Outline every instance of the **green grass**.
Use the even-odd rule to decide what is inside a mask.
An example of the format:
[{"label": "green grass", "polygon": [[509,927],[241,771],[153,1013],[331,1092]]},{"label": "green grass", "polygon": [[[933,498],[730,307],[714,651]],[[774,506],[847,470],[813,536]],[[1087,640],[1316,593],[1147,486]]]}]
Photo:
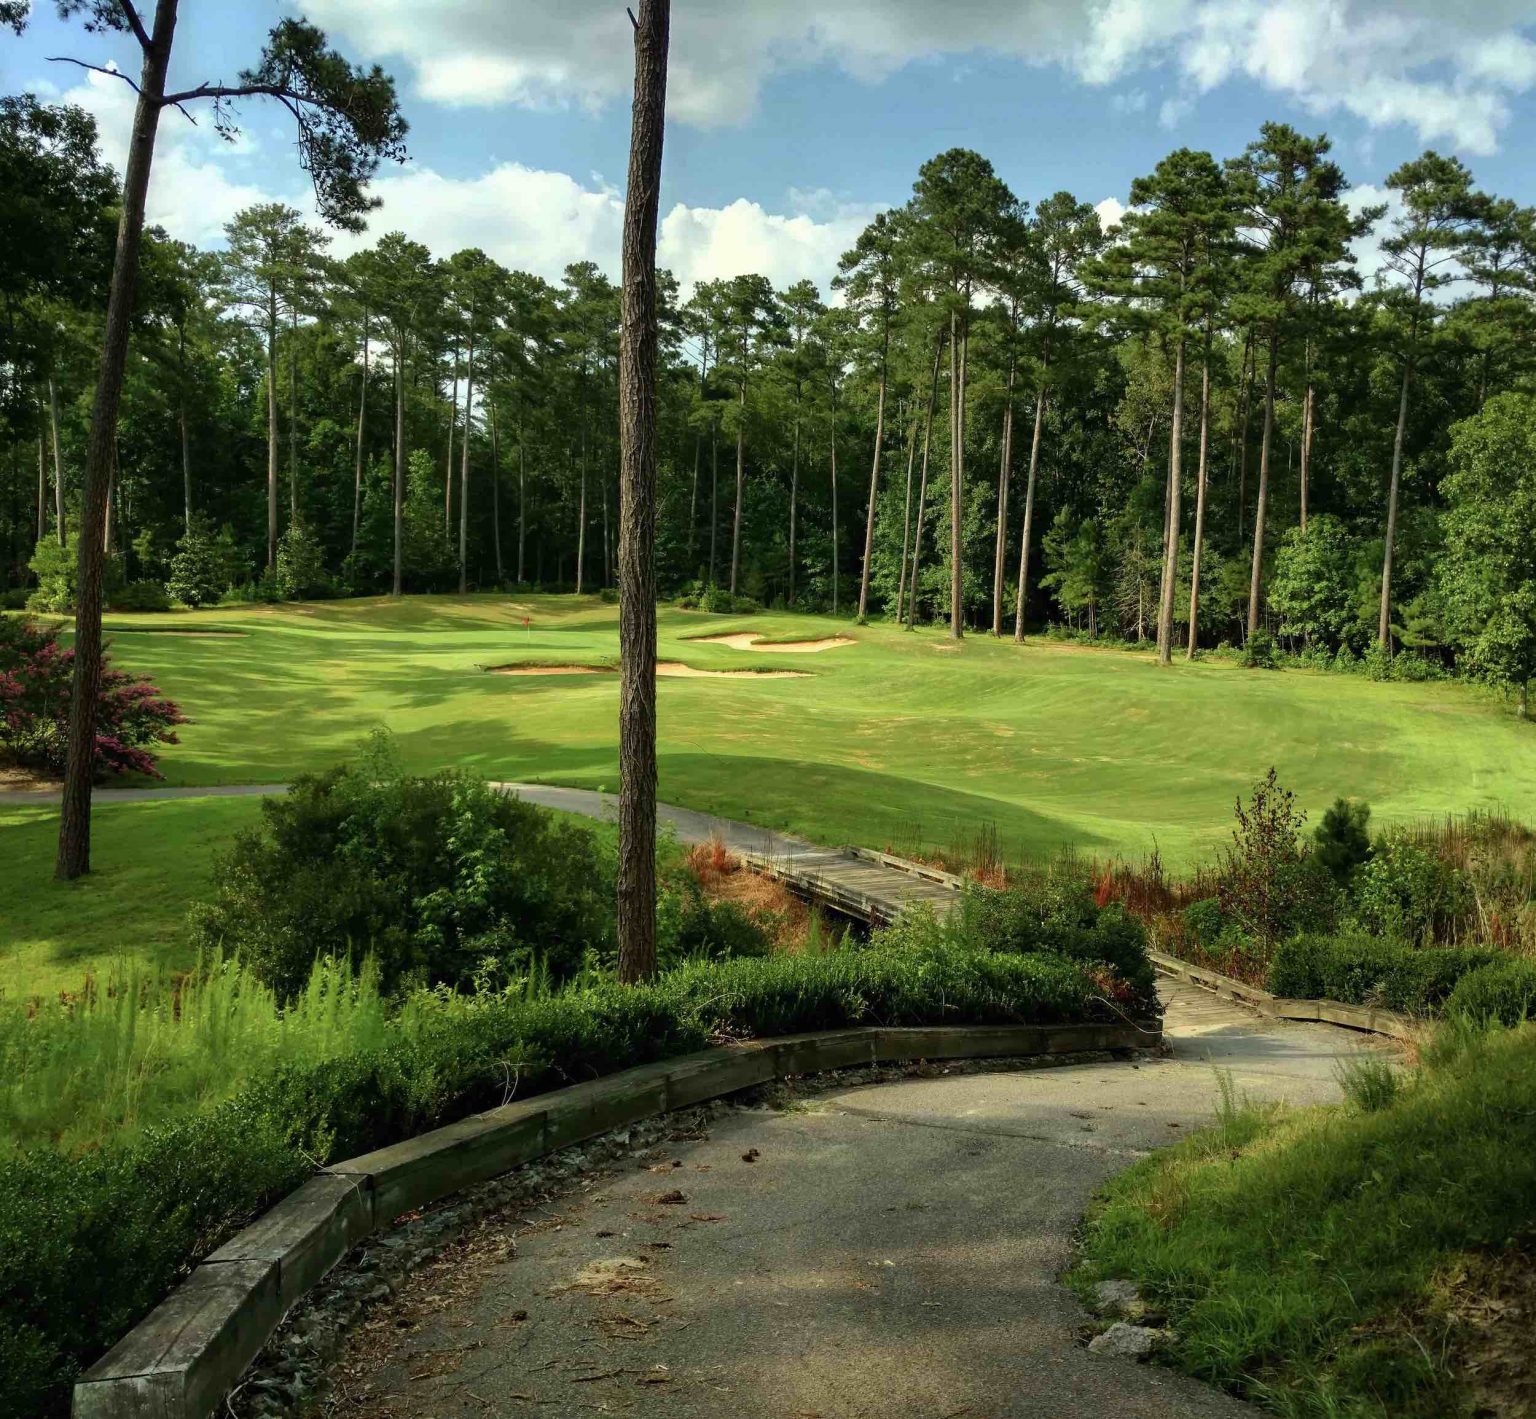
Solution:
[{"label": "green grass", "polygon": [[1071,1279],[1087,1295],[1103,1276],[1128,1276],[1175,1330],[1170,1360],[1191,1373],[1248,1395],[1295,1419],[1440,1419],[1464,1412],[1454,1358],[1462,1338],[1449,1303],[1454,1277],[1523,1237],[1529,1243],[1536,1218],[1536,1025],[1488,1034],[1462,1025],[1446,1027],[1418,1071],[1394,1077],[1384,1066],[1358,1067],[1344,1077],[1351,1103],[1291,1113],[1229,1105],[1218,1126],[1142,1162],[1113,1180],[1084,1234],[1084,1263]]},{"label": "green grass", "polygon": [[195,964],[183,922],[189,903],[207,892],[214,851],[227,843],[238,829],[256,820],[256,799],[193,799],[102,805],[95,814],[92,874],[71,884],[53,879],[58,808],[0,806],[0,860],[4,865],[5,890],[0,893],[0,996],[15,997],[79,989],[87,974],[106,974],[119,962],[155,972],[181,972]]},{"label": "green grass", "polygon": [[[799,679],[662,679],[659,688],[659,791],[667,801],[831,841],[910,850],[969,842],[990,825],[1004,859],[1043,858],[1064,849],[1138,857],[1156,846],[1171,865],[1190,864],[1225,840],[1232,804],[1272,763],[1314,815],[1341,793],[1370,801],[1376,825],[1487,806],[1536,817],[1536,731],[1487,696],[1458,684],[1401,685],[1299,671],[1258,672],[1215,661],[1160,669],[1149,655],[971,636],[957,649],[939,629],[916,631],[783,613],[722,617],[662,608],[660,656],[702,668],[803,670]],[[493,777],[616,788],[617,676],[491,676],[482,667],[520,663],[616,664],[617,609],[593,598],[484,596],[259,606],[108,619],[116,663],[149,673],[194,719],[161,763],[171,785],[279,782],[346,756],[372,727],[389,727],[407,768],[461,765]],[[120,805],[101,817],[98,859],[123,889],[85,887],[69,897],[46,881],[52,847],[33,810],[0,817],[0,856],[18,886],[0,906],[0,951],[61,971],[137,941],[156,954],[171,951],[183,901],[207,869],[208,848],[253,810],[248,804]],[[775,641],[853,634],[858,644],[805,656],[734,650],[690,638],[754,630]],[[155,634],[156,628],[239,634]]]}]

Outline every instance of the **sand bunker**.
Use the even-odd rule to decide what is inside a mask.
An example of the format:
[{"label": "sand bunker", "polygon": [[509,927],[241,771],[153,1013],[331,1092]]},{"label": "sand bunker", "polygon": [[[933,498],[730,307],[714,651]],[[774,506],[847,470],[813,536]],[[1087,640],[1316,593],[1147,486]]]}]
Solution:
[{"label": "sand bunker", "polygon": [[[808,678],[806,672],[787,671],[723,670],[700,669],[678,662],[657,662],[657,676],[665,678],[736,678],[759,679]],[[516,676],[593,675],[617,675],[617,667],[566,665],[515,665],[489,668],[489,673]]]},{"label": "sand bunker", "polygon": [[734,649],[768,653],[814,653],[857,643],[854,638],[843,636],[825,638],[817,640],[778,642],[766,642],[760,633],[733,633],[689,638],[702,643],[722,644]]}]

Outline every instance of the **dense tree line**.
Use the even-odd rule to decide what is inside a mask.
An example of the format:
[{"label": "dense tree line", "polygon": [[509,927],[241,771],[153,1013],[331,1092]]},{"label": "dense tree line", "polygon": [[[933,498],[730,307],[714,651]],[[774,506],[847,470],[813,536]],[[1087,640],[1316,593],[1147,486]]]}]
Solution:
[{"label": "dense tree line", "polygon": [[[1068,192],[1024,202],[978,153],[953,149],[923,165],[907,205],[876,217],[843,259],[827,298],[809,281],[780,290],[752,273],[682,291],[663,275],[656,543],[661,591],[914,620],[1020,637],[1047,622],[1155,643],[1164,657],[1261,635],[1355,655],[1413,647],[1446,659],[1486,636],[1485,595],[1448,584],[1455,532],[1478,519],[1453,505],[1458,487],[1498,503],[1517,478],[1453,476],[1453,428],[1496,398],[1532,388],[1536,230],[1531,211],[1482,193],[1459,161],[1429,152],[1388,176],[1392,212],[1354,204],[1326,140],[1271,123],[1235,158],[1177,150],[1131,188],[1131,207],[1114,229]],[[540,586],[592,593],[615,585],[618,547],[618,289],[592,262],[573,263],[555,285],[467,249],[441,260],[398,231],[341,260],[295,210],[270,203],[240,213],[215,253],[148,231],[106,519],[116,597],[151,605],[167,585],[179,600]],[[63,547],[74,530],[116,196],[86,114],[20,97],[0,107],[0,208],[13,261],[0,274],[0,542],[10,596],[70,596]],[[1354,250],[1373,236],[1384,264],[1365,282]],[[1536,644],[1536,623],[1516,617],[1505,637]]]}]

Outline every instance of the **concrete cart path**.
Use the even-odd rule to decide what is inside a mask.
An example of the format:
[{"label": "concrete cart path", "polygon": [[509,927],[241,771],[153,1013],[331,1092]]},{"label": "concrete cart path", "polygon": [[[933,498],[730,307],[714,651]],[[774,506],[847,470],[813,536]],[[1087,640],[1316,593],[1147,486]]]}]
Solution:
[{"label": "concrete cart path", "polygon": [[[732,853],[747,858],[755,868],[768,866],[797,891],[864,920],[893,921],[908,905],[926,903],[942,914],[957,900],[954,889],[886,862],[862,858],[837,848],[828,848],[794,836],[676,806],[658,804],[658,819],[687,844],[719,838]],[[493,785],[542,806],[594,818],[617,816],[617,797],[592,790],[506,782]],[[284,793],[287,785],[227,785],[97,790],[93,798],[97,805],[210,797],[251,797]],[[0,790],[0,806],[55,804],[61,799],[57,790]]]},{"label": "concrete cart path", "polygon": [[326,1411],[340,1419],[481,1419],[485,1416],[627,1414],[646,1419],[1082,1419],[1172,1419],[1253,1414],[1246,1405],[1164,1369],[1086,1352],[1079,1333],[1087,1317],[1057,1279],[1070,1257],[1070,1234],[1098,1186],[1114,1171],[1212,1118],[1220,1067],[1249,1095],[1305,1102],[1333,1098],[1339,1058],[1382,1045],[1334,1028],[1267,1022],[1186,984],[1165,984],[1171,1057],[1025,1072],[941,1076],[813,1094],[787,1111],[731,1110],[702,1137],[681,1138],[514,1219],[489,1223],[409,1280],[393,1300],[376,1310],[333,1370],[338,1389]]}]

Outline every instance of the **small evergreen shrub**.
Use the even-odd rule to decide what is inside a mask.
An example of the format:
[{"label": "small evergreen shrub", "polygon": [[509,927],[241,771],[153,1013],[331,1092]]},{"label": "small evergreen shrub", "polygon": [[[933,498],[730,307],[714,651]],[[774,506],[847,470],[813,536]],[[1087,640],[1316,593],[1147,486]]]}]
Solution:
[{"label": "small evergreen shrub", "polygon": [[1248,638],[1244,648],[1241,663],[1248,668],[1275,669],[1278,664],[1275,640],[1268,630],[1259,626]]},{"label": "small evergreen shrub", "polygon": [[1353,934],[1337,936],[1300,936],[1279,945],[1271,958],[1266,985],[1273,994],[1288,998],[1336,1000],[1348,1004],[1383,1007],[1397,1012],[1419,1015],[1439,1015],[1456,984],[1472,970],[1506,958],[1494,949],[1418,947],[1365,935]]},{"label": "small evergreen shrub", "polygon": [[277,596],[284,600],[314,599],[330,595],[333,591],[325,572],[322,549],[317,538],[301,523],[295,522],[282,535],[277,550],[275,577]]},{"label": "small evergreen shrub", "polygon": [[1356,870],[1367,862],[1371,854],[1371,843],[1368,830],[1371,811],[1367,803],[1338,798],[1325,813],[1321,822],[1314,831],[1314,854],[1318,861],[1341,887],[1348,885]]},{"label": "small evergreen shrub", "polygon": [[171,559],[166,587],[167,594],[181,604],[194,609],[217,603],[228,584],[223,581],[220,550],[204,521],[195,518],[177,544],[177,550]]},{"label": "small evergreen shrub", "polygon": [[110,609],[121,612],[160,612],[169,610],[171,605],[165,586],[157,581],[142,580],[127,583],[112,593],[109,602]]},{"label": "small evergreen shrub", "polygon": [[1378,842],[1369,861],[1360,868],[1353,881],[1354,914],[1359,923],[1368,930],[1412,942],[1432,941],[1465,911],[1470,888],[1465,876],[1444,860],[1398,834]]},{"label": "small evergreen shrub", "polygon": [[1496,1022],[1512,1027],[1536,1016],[1536,963],[1522,958],[1506,957],[1477,968],[1462,976],[1446,1001],[1445,1014],[1461,1016],[1480,1023]]}]

